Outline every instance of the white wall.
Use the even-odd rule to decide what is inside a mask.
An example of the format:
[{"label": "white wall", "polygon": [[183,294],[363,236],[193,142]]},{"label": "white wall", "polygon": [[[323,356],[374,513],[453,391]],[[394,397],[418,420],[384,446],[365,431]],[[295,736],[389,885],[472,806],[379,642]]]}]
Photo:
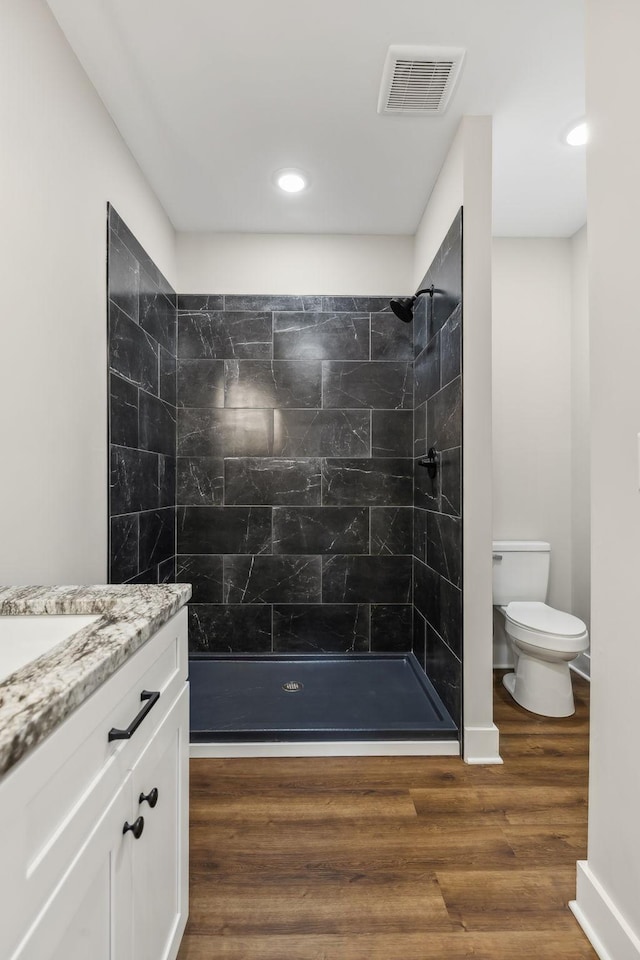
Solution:
[{"label": "white wall", "polygon": [[492,490],[491,443],[491,214],[492,142],[491,119],[487,117],[467,117],[462,120],[424,213],[416,235],[414,266],[414,287],[422,279],[459,208],[463,205],[463,289],[464,293],[463,384],[464,425],[463,436],[463,507],[464,529],[463,571],[464,591],[464,657],[463,668],[464,756],[468,762],[498,761],[498,732],[493,723],[491,510]]},{"label": "white wall", "polygon": [[[588,860],[578,867],[577,916],[601,955],[616,960],[637,960],[640,956],[640,790],[638,684],[640,665],[637,600],[640,577],[640,504],[638,454],[638,433],[640,429],[640,328],[637,291],[640,208],[638,161],[640,154],[640,126],[634,121],[640,76],[637,42],[640,31],[640,6],[636,0],[587,0],[587,108],[591,140],[587,151],[589,311],[590,315],[592,560],[591,669],[592,673]],[[611,63],[616,66],[616,95],[611,97]]]},{"label": "white wall", "polygon": [[0,362],[0,408],[3,468],[0,472],[0,583],[73,583],[104,582],[107,575],[106,274],[106,202],[110,200],[172,283],[176,279],[173,230],[43,0],[3,0],[0,39],[0,104],[2,204],[0,212],[0,267],[3,298]]},{"label": "white wall", "polygon": [[571,284],[572,288],[571,339],[571,401],[572,421],[571,425],[572,445],[571,462],[572,484],[572,545],[571,564],[572,586],[572,612],[590,626],[590,520],[591,500],[590,467],[590,399],[589,366],[590,361],[587,256],[587,227],[585,226],[571,238]]},{"label": "white wall", "polygon": [[571,378],[572,330],[571,245],[568,239],[524,239],[500,238],[493,241],[493,419],[494,539],[542,539],[551,542],[552,556],[548,602],[562,610],[572,611],[572,401]]},{"label": "white wall", "polygon": [[179,233],[177,240],[179,291],[183,293],[308,294],[382,296],[413,293],[411,286],[411,272],[413,253],[413,238],[409,236],[359,236],[288,234],[277,235],[243,234]]}]

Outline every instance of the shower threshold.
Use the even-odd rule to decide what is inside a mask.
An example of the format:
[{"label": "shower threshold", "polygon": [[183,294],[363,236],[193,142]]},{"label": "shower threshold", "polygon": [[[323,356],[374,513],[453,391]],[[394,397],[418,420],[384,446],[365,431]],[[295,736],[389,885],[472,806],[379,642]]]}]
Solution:
[{"label": "shower threshold", "polygon": [[191,744],[241,742],[401,740],[458,740],[456,725],[413,654],[271,655],[220,655],[198,656],[190,658],[191,712]]}]

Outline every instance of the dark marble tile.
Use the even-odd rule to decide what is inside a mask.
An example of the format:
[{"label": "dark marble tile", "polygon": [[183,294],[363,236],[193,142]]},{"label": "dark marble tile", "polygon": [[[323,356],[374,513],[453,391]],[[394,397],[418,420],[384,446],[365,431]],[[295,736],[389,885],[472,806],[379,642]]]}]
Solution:
[{"label": "dark marble tile", "polygon": [[317,458],[305,459],[237,458],[225,459],[225,503],[230,504],[240,504],[321,505],[321,461]]},{"label": "dark marble tile", "polygon": [[210,506],[221,505],[223,501],[224,475],[224,462],[222,458],[206,457],[178,457],[177,462],[176,500],[179,505]]},{"label": "dark marble tile", "polygon": [[127,316],[112,303],[109,303],[109,365],[111,370],[140,387],[154,394],[158,394],[158,346],[139,325]]},{"label": "dark marble tile", "polygon": [[426,563],[427,538],[426,533],[427,514],[426,510],[415,507],[413,513],[413,555],[424,563]]},{"label": "dark marble tile", "polygon": [[273,615],[273,635],[274,653],[336,653],[367,652],[369,648],[369,607],[365,604],[315,605],[311,604],[295,605],[274,606]]},{"label": "dark marble tile", "polygon": [[462,296],[462,215],[460,211],[454,220],[430,267],[428,274],[435,287],[429,337],[439,330],[461,302]]},{"label": "dark marble tile", "polygon": [[460,656],[462,648],[462,619],[463,615],[461,590],[439,575],[431,567],[414,560],[414,605],[429,623],[436,627],[454,652]]},{"label": "dark marble tile", "polygon": [[177,300],[177,307],[179,311],[195,312],[202,311],[222,311],[224,308],[224,299],[223,295],[189,295],[179,294]]},{"label": "dark marble tile", "polygon": [[454,655],[432,627],[427,623],[426,656],[426,672],[443,702],[456,724],[461,725],[462,681],[462,667],[460,662]]},{"label": "dark marble tile", "polygon": [[142,329],[172,355],[176,356],[176,311],[167,298],[163,294],[153,291],[141,293],[139,305],[139,323]]},{"label": "dark marble tile", "polygon": [[378,459],[327,459],[323,461],[323,505],[333,505],[410,506],[413,502],[413,461],[409,459],[376,458]]},{"label": "dark marble tile", "polygon": [[419,406],[433,396],[440,388],[440,338],[437,334],[427,345],[415,362],[415,377],[414,398],[415,406]]},{"label": "dark marble tile", "polygon": [[271,553],[271,508],[225,507],[210,507],[188,506],[178,508],[177,541],[179,554],[254,554]]},{"label": "dark marble tile", "polygon": [[166,456],[160,455],[158,459],[158,473],[159,507],[171,507],[175,509],[176,501],[176,458],[173,456]]},{"label": "dark marble tile", "polygon": [[413,643],[413,613],[411,604],[396,604],[384,605],[377,604],[371,606],[371,652],[411,652]]},{"label": "dark marble tile", "polygon": [[414,433],[414,457],[420,457],[426,456],[427,450],[427,404],[425,403],[415,409],[413,425]]},{"label": "dark marble tile", "polygon": [[322,310],[325,312],[349,312],[376,313],[390,311],[390,300],[392,295],[385,297],[351,296],[323,296],[322,301]]},{"label": "dark marble tile", "polygon": [[378,409],[412,409],[413,403],[412,364],[397,361],[379,362],[354,362],[326,361],[323,365],[323,407],[328,408],[357,408],[362,407]]},{"label": "dark marble tile", "polygon": [[371,555],[412,555],[413,541],[413,509],[409,507],[399,507],[385,508],[372,507],[371,512]]},{"label": "dark marble tile", "polygon": [[414,505],[425,510],[440,511],[441,465],[441,459],[439,455],[438,468],[435,477],[430,477],[428,469],[417,460],[415,461],[414,470]]},{"label": "dark marble tile", "polygon": [[139,565],[141,569],[147,568],[175,555],[175,512],[173,508],[142,512],[139,517]]},{"label": "dark marble tile", "polygon": [[167,351],[161,345],[159,348],[159,372],[160,382],[159,393],[161,398],[175,407],[177,400],[177,381],[176,358]]},{"label": "dark marble tile", "polygon": [[129,515],[111,518],[110,525],[110,554],[109,583],[123,583],[138,574],[138,567],[139,517],[137,513]]},{"label": "dark marble tile", "polygon": [[[274,455],[279,456],[304,457],[324,456],[337,457],[368,457],[370,453],[370,414],[366,410],[275,410],[274,415]],[[409,412],[401,411],[402,416]]]},{"label": "dark marble tile", "polygon": [[158,454],[112,445],[110,453],[110,512],[112,516],[157,508],[159,504],[158,475]]},{"label": "dark marble tile", "polygon": [[[427,345],[429,321],[432,309],[432,301],[430,296],[422,294],[417,300],[414,305],[413,312],[413,324],[412,322],[413,331],[414,357],[417,358]],[[425,286],[424,280],[420,287]]]},{"label": "dark marble tile", "polygon": [[118,445],[138,448],[138,388],[129,382],[111,373],[110,378],[110,442]]},{"label": "dark marble tile", "polygon": [[462,576],[462,524],[460,519],[430,512],[427,515],[427,559],[429,566],[456,586],[461,586]]},{"label": "dark marble tile", "polygon": [[178,321],[178,357],[185,359],[272,359],[272,326],[271,313],[261,312],[254,313],[219,311],[210,312],[180,313]]},{"label": "dark marble tile", "polygon": [[322,310],[322,296],[270,295],[225,295],[225,309],[232,311],[309,311],[316,312]]},{"label": "dark marble tile", "polygon": [[413,630],[412,651],[423,670],[425,670],[426,658],[426,622],[417,609],[413,609]]},{"label": "dark marble tile", "polygon": [[108,262],[108,297],[121,310],[137,323],[138,319],[139,281],[139,266],[138,262],[131,252],[113,231],[109,231]]},{"label": "dark marble tile", "polygon": [[177,555],[176,582],[192,584],[192,603],[221,603],[223,595],[223,560],[221,555]]},{"label": "dark marble tile", "polygon": [[176,557],[173,556],[158,564],[158,583],[176,583]]},{"label": "dark marble tile", "polygon": [[225,406],[229,408],[297,408],[320,407],[322,403],[322,370],[320,361],[242,361],[230,360],[225,362]]},{"label": "dark marble tile", "polygon": [[369,550],[369,510],[365,507],[335,507],[275,507],[273,514],[273,553],[278,554],[314,554],[367,554]]},{"label": "dark marble tile", "polygon": [[146,271],[152,279],[155,285],[166,295],[171,295],[175,292],[161,272],[149,256],[111,204],[109,204],[109,226],[114,235],[127,246],[139,263],[142,269]]},{"label": "dark marble tile", "polygon": [[424,563],[414,558],[413,565],[413,601],[414,605],[424,618],[433,623],[439,622],[439,606],[440,578],[438,574]]},{"label": "dark marble tile", "polygon": [[461,496],[462,492],[461,473],[461,447],[444,451],[440,456],[441,512],[456,516],[461,516]]},{"label": "dark marble tile", "polygon": [[442,328],[439,335],[440,343],[440,366],[441,384],[445,385],[461,374],[462,326],[462,307],[460,303]]},{"label": "dark marble tile", "polygon": [[153,565],[153,566],[144,570],[134,577],[130,578],[127,583],[132,585],[147,584],[158,584],[159,580],[159,565]]},{"label": "dark marble tile", "polygon": [[224,597],[226,603],[319,603],[321,599],[321,574],[320,557],[272,556],[225,556],[224,561]]},{"label": "dark marble tile", "polygon": [[361,315],[350,313],[275,313],[274,318],[274,356],[279,359],[302,360],[329,360],[333,359],[350,360],[368,360],[370,347],[369,330],[369,314]]},{"label": "dark marble tile", "polygon": [[224,360],[207,360],[203,359],[195,360],[179,359],[177,363],[177,405],[182,408],[224,408]]},{"label": "dark marble tile", "polygon": [[139,391],[139,444],[141,449],[157,452],[170,456],[175,456],[176,448],[176,431],[175,408],[163,401],[143,391]]},{"label": "dark marble tile", "polygon": [[413,410],[373,410],[371,415],[372,425],[372,457],[413,457]]},{"label": "dark marble tile", "polygon": [[271,653],[271,606],[262,604],[254,605],[233,605],[189,604],[189,648],[191,653]]},{"label": "dark marble tile", "polygon": [[273,449],[273,410],[199,409],[178,409],[177,448],[179,456],[229,457],[248,456],[270,456]]},{"label": "dark marble tile", "polygon": [[371,313],[371,360],[413,360],[413,329],[412,324],[404,323],[390,311],[382,313]]},{"label": "dark marble tile", "polygon": [[323,559],[322,586],[322,602],[333,603],[367,602],[372,603],[409,603],[411,599],[411,576],[412,562],[411,557],[353,556],[332,556]]},{"label": "dark marble tile", "polygon": [[462,399],[461,378],[456,378],[434,395],[427,405],[427,442],[429,447],[433,446],[440,451],[460,446],[462,438]]}]

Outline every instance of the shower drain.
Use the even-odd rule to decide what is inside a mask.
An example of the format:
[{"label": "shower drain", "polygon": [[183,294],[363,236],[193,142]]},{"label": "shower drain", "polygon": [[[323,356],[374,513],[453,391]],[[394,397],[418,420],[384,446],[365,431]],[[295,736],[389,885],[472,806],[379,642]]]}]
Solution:
[{"label": "shower drain", "polygon": [[298,681],[286,681],[282,686],[282,690],[289,692],[298,692],[303,690],[303,684]]}]

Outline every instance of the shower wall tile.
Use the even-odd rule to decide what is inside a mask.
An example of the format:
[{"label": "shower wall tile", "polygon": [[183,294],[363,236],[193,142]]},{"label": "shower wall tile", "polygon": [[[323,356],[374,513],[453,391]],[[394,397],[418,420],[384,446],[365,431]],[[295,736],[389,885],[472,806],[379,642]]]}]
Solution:
[{"label": "shower wall tile", "polygon": [[177,408],[177,456],[231,457],[248,456],[270,456],[273,449],[273,410],[214,409],[189,408],[185,409]]},{"label": "shower wall tile", "polygon": [[240,653],[270,653],[272,649],[272,607],[266,604],[222,605],[190,603],[189,608],[189,649],[191,654]]},{"label": "shower wall tile", "polygon": [[167,298],[156,289],[154,285],[148,285],[152,288],[145,292],[141,292],[139,302],[139,323],[141,328],[156,342],[172,355],[176,356],[176,313],[175,308]]},{"label": "shower wall tile", "polygon": [[441,452],[440,482],[441,487],[440,494],[441,499],[440,508],[442,513],[460,517],[462,506],[462,489],[461,460],[462,452],[460,447]]},{"label": "shower wall tile", "polygon": [[386,312],[371,313],[371,360],[394,360],[413,361],[413,336],[412,325],[402,322],[388,308]]},{"label": "shower wall tile", "polygon": [[366,652],[369,648],[369,607],[365,604],[344,604],[334,605],[326,604],[288,605],[275,605],[273,611],[273,648],[275,653],[341,653]]},{"label": "shower wall tile", "polygon": [[323,461],[323,505],[411,506],[413,500],[413,463],[412,459],[392,458],[358,459],[342,459],[328,458]]},{"label": "shower wall tile", "polygon": [[438,634],[428,623],[427,626],[425,667],[426,672],[450,714],[455,719],[460,718],[462,690],[460,681],[462,666],[461,661],[457,658]]},{"label": "shower wall tile", "polygon": [[390,311],[389,303],[392,295],[386,297],[348,296],[324,296],[322,299],[322,311],[327,312],[352,312],[373,313]]},{"label": "shower wall tile", "polygon": [[397,603],[406,604],[411,602],[411,573],[412,563],[410,557],[352,556],[332,556],[323,558],[322,583],[323,603]]},{"label": "shower wall tile", "polygon": [[187,506],[178,508],[177,542],[179,554],[223,554],[227,553],[256,555],[271,552],[271,536],[272,512],[270,507],[199,507]]},{"label": "shower wall tile", "polygon": [[224,300],[224,309],[235,311],[285,311],[296,312],[305,311],[318,312],[322,310],[322,296],[270,295],[225,295]]},{"label": "shower wall tile", "polygon": [[173,507],[163,509],[141,512],[139,516],[139,566],[144,569],[152,567],[167,559],[175,554],[175,512]]},{"label": "shower wall tile", "polygon": [[175,512],[176,500],[176,460],[174,455],[159,455],[158,460],[158,475],[159,507],[172,507]]},{"label": "shower wall tile", "polygon": [[462,519],[428,511],[427,516],[427,562],[440,576],[456,586],[460,587],[462,578]]},{"label": "shower wall tile", "polygon": [[439,337],[440,341],[440,352],[441,384],[445,385],[461,374],[462,326],[462,307],[461,302],[441,329]]},{"label": "shower wall tile", "polygon": [[188,312],[190,313],[202,311],[220,311],[224,310],[224,295],[187,295],[179,294],[177,297],[177,308],[179,312]]},{"label": "shower wall tile", "polygon": [[200,311],[193,313],[181,312],[178,316],[178,359],[272,359],[272,316],[270,312]]},{"label": "shower wall tile", "polygon": [[108,299],[138,324],[139,312],[140,266],[135,257],[122,241],[111,232],[110,267],[108,277]]},{"label": "shower wall tile", "polygon": [[441,493],[441,484],[443,476],[442,465],[442,454],[440,454],[440,461],[435,477],[430,477],[427,468],[419,463],[417,463],[415,468],[414,489],[414,505],[418,508],[437,511],[440,509]]},{"label": "shower wall tile", "polygon": [[415,384],[414,401],[416,407],[425,402],[435,394],[440,389],[440,341],[437,334],[429,343],[419,356],[415,363]]},{"label": "shower wall tile", "polygon": [[127,513],[137,513],[141,511],[157,508],[159,504],[158,471],[158,454],[118,446],[111,444],[110,510],[110,515],[115,516]]},{"label": "shower wall tile", "polygon": [[301,313],[278,313],[274,313],[273,337],[274,355],[277,359],[304,360],[370,360],[370,314],[305,312]]},{"label": "shower wall tile", "polygon": [[411,555],[413,551],[413,511],[410,507],[396,508],[383,507],[385,508],[371,508],[371,553],[375,555]]},{"label": "shower wall tile", "polygon": [[316,408],[322,406],[322,369],[320,361],[278,361],[225,361],[225,390],[224,403],[226,407],[257,408]]},{"label": "shower wall tile", "polygon": [[275,556],[224,556],[224,599],[226,603],[321,603],[321,559],[317,557]]},{"label": "shower wall tile", "polygon": [[225,460],[225,504],[288,505],[321,505],[321,461],[316,458],[306,459],[233,458]]},{"label": "shower wall tile", "polygon": [[177,555],[176,582],[192,583],[192,603],[222,603],[223,597],[223,556],[207,555]]},{"label": "shower wall tile", "polygon": [[114,374],[110,374],[110,421],[111,443],[134,448],[138,448],[138,388],[133,384]]},{"label": "shower wall tile", "polygon": [[426,671],[426,621],[414,606],[413,611],[413,628],[412,651],[416,657],[422,668]]},{"label": "shower wall tile", "polygon": [[139,516],[139,514],[130,514],[124,516],[112,517],[110,523],[111,527],[110,538],[111,542],[109,582],[114,583],[122,583],[137,575],[138,571]]},{"label": "shower wall tile", "polygon": [[[274,455],[289,457],[370,457],[370,412],[365,410],[274,410]],[[401,415],[411,415],[410,411],[403,411]]]},{"label": "shower wall tile", "polygon": [[371,627],[371,652],[411,652],[413,644],[413,610],[411,604],[372,604],[370,609]]},{"label": "shower wall tile", "polygon": [[212,506],[223,504],[224,468],[224,462],[222,458],[208,457],[177,457],[177,464],[176,499],[178,505]]},{"label": "shower wall tile", "polygon": [[159,345],[135,322],[126,315],[111,301],[108,308],[109,318],[109,366],[112,371],[139,387],[157,395],[158,389],[158,357]]},{"label": "shower wall tile", "polygon": [[323,405],[327,408],[356,408],[360,407],[376,409],[411,409],[413,401],[413,387],[412,364],[398,361],[354,362],[328,361],[323,364]]},{"label": "shower wall tile", "polygon": [[461,377],[457,377],[434,395],[427,404],[427,441],[429,447],[434,446],[440,451],[460,446],[462,441],[462,384]]},{"label": "shower wall tile", "polygon": [[367,554],[369,550],[369,510],[363,507],[332,508],[328,507],[275,507],[273,513],[273,552],[277,554],[323,555],[330,554]]},{"label": "shower wall tile", "polygon": [[176,583],[176,557],[174,556],[158,564],[157,570],[158,583]]},{"label": "shower wall tile", "polygon": [[376,457],[413,457],[413,410],[373,410],[371,414],[372,430],[372,449],[371,456]]},{"label": "shower wall tile", "polygon": [[427,404],[423,403],[414,410],[414,422],[413,426],[414,444],[413,456],[417,458],[426,456],[427,450]]},{"label": "shower wall tile", "polygon": [[177,380],[176,357],[168,352],[161,346],[159,346],[159,396],[165,401],[175,407],[177,402]]},{"label": "shower wall tile", "polygon": [[176,445],[176,412],[174,407],[160,399],[149,394],[144,391],[139,391],[139,442],[140,448],[175,457]]},{"label": "shower wall tile", "polygon": [[224,404],[224,361],[200,359],[196,360],[180,359],[177,362],[177,401],[176,405],[182,408],[222,408]]}]

